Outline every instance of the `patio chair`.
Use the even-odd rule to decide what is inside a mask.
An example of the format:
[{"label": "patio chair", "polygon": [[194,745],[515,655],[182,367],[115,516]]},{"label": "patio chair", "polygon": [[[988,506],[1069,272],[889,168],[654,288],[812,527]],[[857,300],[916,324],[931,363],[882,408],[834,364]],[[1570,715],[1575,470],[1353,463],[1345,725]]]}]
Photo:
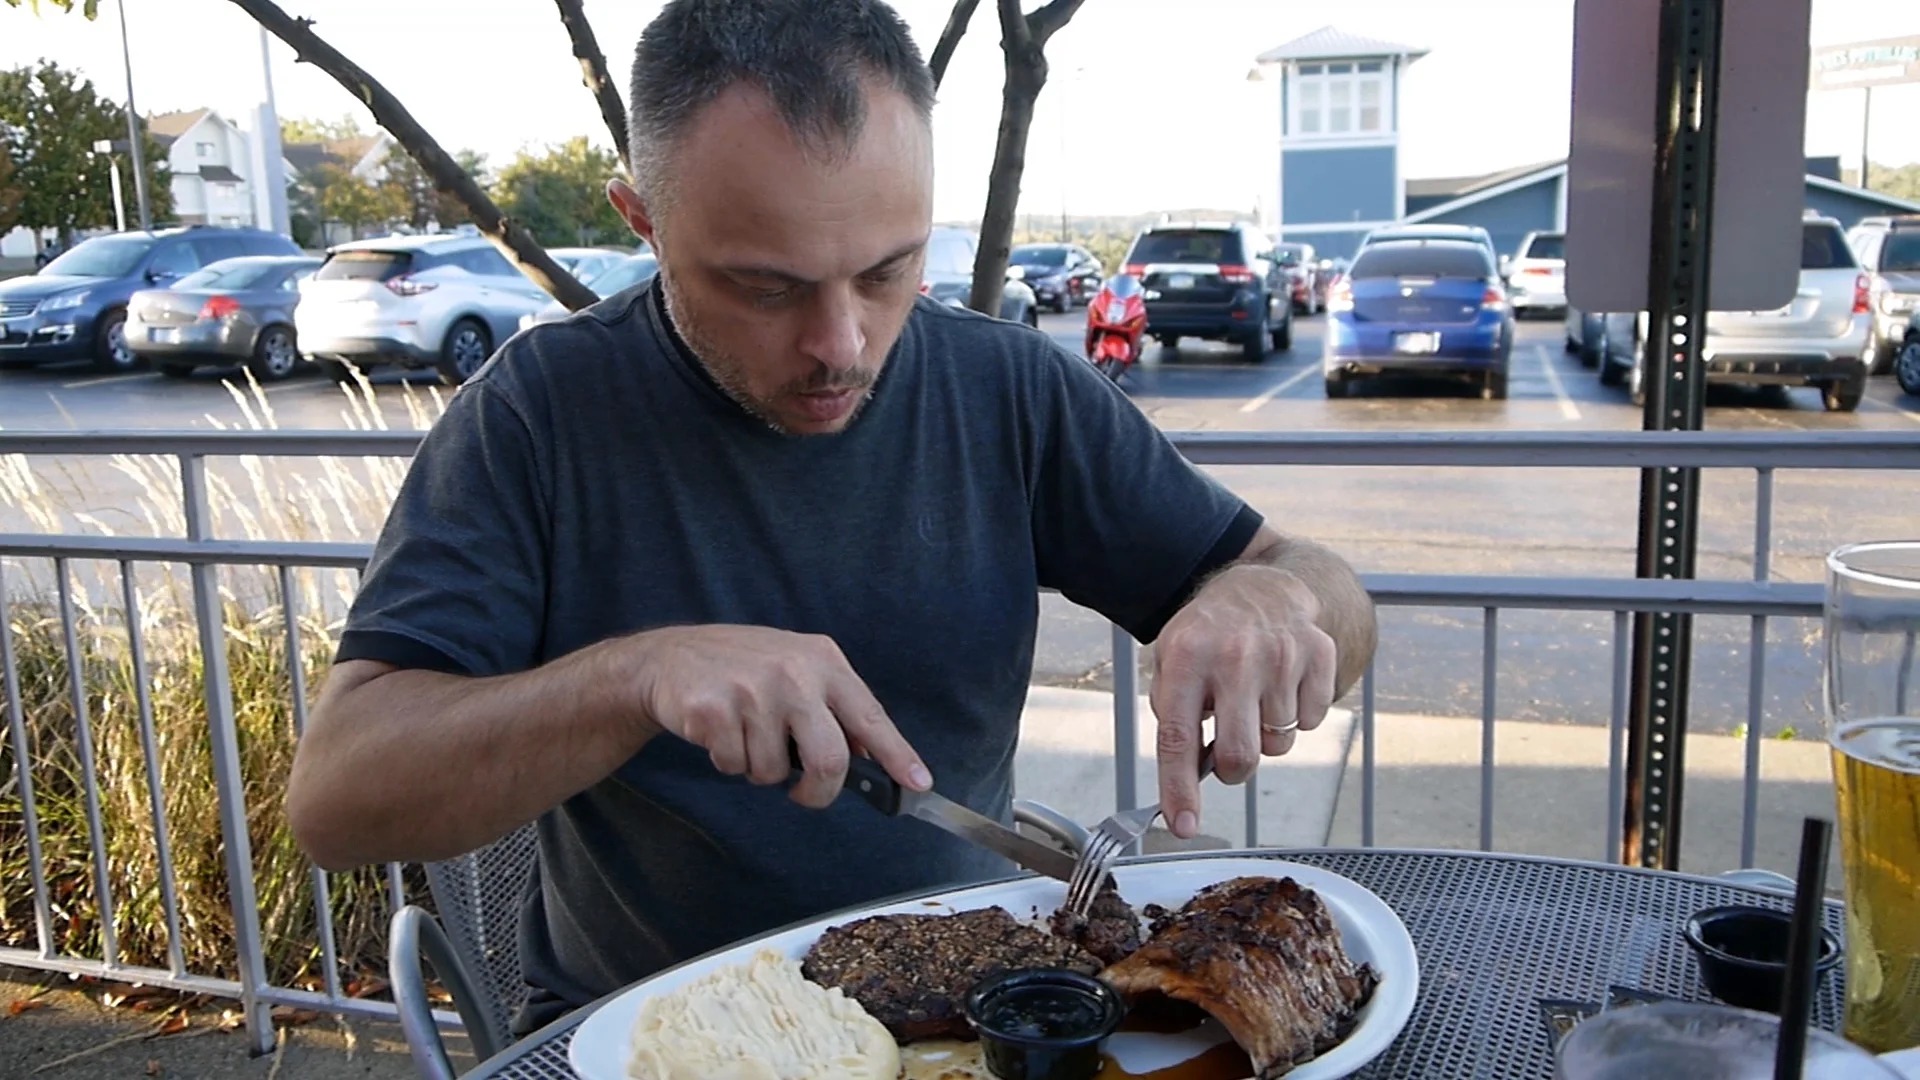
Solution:
[{"label": "patio chair", "polygon": [[[483,1062],[510,1046],[511,1019],[528,997],[518,950],[518,917],[536,856],[535,827],[530,824],[475,852],[426,866],[429,888],[440,919],[418,906],[408,905],[395,912],[390,922],[388,957],[389,978],[399,1021],[418,1075],[424,1080],[456,1080],[456,1072],[431,1012],[424,959],[449,993],[478,1061]],[[1076,853],[1086,840],[1086,829],[1041,802],[1015,800],[1014,818]]]}]

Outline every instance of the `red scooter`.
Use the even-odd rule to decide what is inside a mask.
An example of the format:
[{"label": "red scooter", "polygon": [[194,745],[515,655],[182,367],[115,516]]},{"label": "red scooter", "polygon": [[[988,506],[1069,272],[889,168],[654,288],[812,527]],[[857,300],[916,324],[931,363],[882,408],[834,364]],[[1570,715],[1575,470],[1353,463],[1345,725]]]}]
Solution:
[{"label": "red scooter", "polygon": [[1117,382],[1126,369],[1139,361],[1146,327],[1145,291],[1138,278],[1126,273],[1107,278],[1088,306],[1085,348],[1088,359],[1111,380]]}]

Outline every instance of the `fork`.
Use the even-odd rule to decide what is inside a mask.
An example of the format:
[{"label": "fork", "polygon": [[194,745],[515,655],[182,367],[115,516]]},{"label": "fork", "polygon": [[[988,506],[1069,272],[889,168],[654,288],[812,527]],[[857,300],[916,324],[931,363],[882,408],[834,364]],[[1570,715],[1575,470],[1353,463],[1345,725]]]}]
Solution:
[{"label": "fork", "polygon": [[[1084,919],[1106,880],[1113,862],[1126,850],[1139,840],[1161,813],[1161,804],[1157,803],[1150,806],[1119,812],[1109,816],[1090,832],[1088,841],[1078,857],[1069,883],[1066,910],[1072,919]],[[1210,741],[1203,750],[1199,765],[1199,778],[1203,780],[1213,773],[1214,745]]]}]

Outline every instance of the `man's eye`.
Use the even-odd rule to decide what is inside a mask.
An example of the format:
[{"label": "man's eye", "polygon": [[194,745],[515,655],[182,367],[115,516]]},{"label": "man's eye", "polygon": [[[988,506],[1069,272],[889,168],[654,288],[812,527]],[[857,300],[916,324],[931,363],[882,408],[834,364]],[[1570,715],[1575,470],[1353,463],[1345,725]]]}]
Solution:
[{"label": "man's eye", "polygon": [[767,288],[751,286],[742,286],[748,297],[755,303],[761,305],[770,305],[779,303],[791,297],[795,291],[791,288]]},{"label": "man's eye", "polygon": [[863,280],[870,285],[883,286],[893,283],[901,278],[903,270],[897,266],[863,275]]}]

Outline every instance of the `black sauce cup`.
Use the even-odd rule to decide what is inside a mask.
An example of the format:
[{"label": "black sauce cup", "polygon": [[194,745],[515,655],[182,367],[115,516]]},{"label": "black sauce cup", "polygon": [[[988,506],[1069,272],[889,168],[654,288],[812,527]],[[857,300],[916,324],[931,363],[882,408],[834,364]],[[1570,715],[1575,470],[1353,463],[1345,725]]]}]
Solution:
[{"label": "black sauce cup", "polygon": [[1099,1072],[1104,1044],[1125,1017],[1125,1004],[1116,990],[1100,980],[1069,969],[1019,969],[985,979],[971,990],[964,1001],[966,1018],[978,1035],[987,1069],[999,1080],[1088,1080]]},{"label": "black sauce cup", "polygon": [[[1788,913],[1753,906],[1731,905],[1700,910],[1687,920],[1683,936],[1697,956],[1704,982],[1713,996],[1726,1004],[1779,1014],[1784,990],[1791,917]],[[1839,941],[1833,933],[1823,928],[1815,965],[1815,984],[1843,958]]]}]

